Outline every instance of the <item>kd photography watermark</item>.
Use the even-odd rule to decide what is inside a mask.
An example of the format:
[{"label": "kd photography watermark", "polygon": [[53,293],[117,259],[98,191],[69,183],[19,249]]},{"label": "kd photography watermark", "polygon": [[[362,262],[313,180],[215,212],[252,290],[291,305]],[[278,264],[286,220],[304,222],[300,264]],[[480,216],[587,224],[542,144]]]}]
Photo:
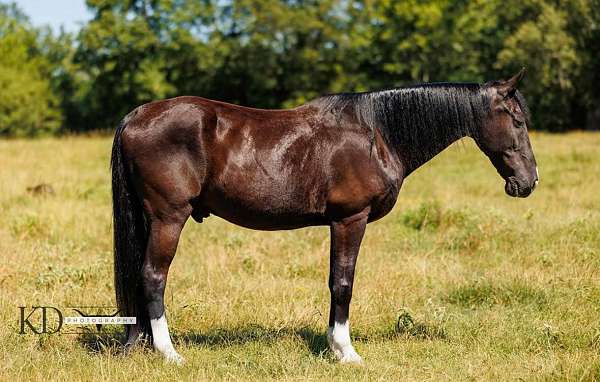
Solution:
[{"label": "kd photography watermark", "polygon": [[119,312],[115,307],[92,306],[78,307],[67,307],[59,308],[52,306],[19,306],[19,334],[53,334],[57,333],[66,334],[78,334],[89,333],[85,326],[94,325],[99,332],[103,325],[130,325],[136,323],[136,317],[124,317],[118,316]]}]

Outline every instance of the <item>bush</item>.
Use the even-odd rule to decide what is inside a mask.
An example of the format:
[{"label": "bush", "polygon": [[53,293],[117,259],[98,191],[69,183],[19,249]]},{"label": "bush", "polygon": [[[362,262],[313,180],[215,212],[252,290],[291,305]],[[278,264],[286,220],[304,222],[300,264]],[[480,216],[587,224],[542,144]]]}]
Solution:
[{"label": "bush", "polygon": [[49,61],[40,53],[38,32],[28,24],[25,17],[17,11],[15,7],[0,4],[0,90],[0,135],[9,136],[32,136],[57,132],[61,126],[62,114],[58,100],[51,88],[49,76]]}]

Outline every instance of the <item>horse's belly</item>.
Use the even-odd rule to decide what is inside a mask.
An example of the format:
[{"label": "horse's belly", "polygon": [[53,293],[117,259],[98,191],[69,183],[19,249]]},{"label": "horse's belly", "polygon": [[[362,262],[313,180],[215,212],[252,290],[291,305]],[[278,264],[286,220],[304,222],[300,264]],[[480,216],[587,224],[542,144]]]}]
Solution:
[{"label": "horse's belly", "polygon": [[209,212],[233,223],[248,228],[262,230],[277,230],[292,229],[315,225],[321,225],[328,224],[325,214],[326,205],[325,196],[322,188],[313,184],[298,184],[303,178],[299,176],[292,180],[283,181],[265,177],[250,177],[211,187],[203,196],[203,203]]},{"label": "horse's belly", "polygon": [[[272,208],[268,206],[262,210],[253,205],[242,201],[230,201],[228,206],[221,203],[209,205],[209,212],[239,226],[259,230],[282,230],[293,229],[317,225],[329,224],[322,213],[306,211],[300,208],[296,209]],[[263,201],[268,204],[268,200]]]},{"label": "horse's belly", "polygon": [[288,230],[301,228],[310,226],[323,225],[327,225],[328,221],[320,215],[300,215],[292,214],[288,215],[282,214],[267,214],[263,213],[248,215],[238,213],[234,213],[219,211],[214,214],[234,224],[250,229],[270,231],[277,230]]}]

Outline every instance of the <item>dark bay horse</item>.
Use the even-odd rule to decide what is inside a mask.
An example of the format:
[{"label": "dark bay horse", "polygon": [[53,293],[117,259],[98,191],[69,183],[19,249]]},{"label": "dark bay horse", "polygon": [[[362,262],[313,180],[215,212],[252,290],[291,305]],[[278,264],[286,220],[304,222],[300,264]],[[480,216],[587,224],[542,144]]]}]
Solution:
[{"label": "dark bay horse", "polygon": [[538,182],[536,163],[527,133],[528,113],[525,101],[515,87],[523,75],[523,70],[511,79],[483,84],[430,84],[366,93],[329,95],[290,110],[265,110],[243,107],[196,97],[182,97],[149,103],[139,107],[125,117],[116,131],[111,158],[114,220],[115,277],[117,301],[122,315],[137,317],[137,325],[127,326],[128,346],[133,345],[141,338],[150,337],[155,348],[175,363],[182,360],[172,345],[165,316],[164,293],[169,267],[174,257],[182,227],[190,216],[199,223],[211,213],[243,227],[260,230],[280,230],[319,225],[329,225],[331,237],[329,289],[331,294],[328,337],[331,349],[341,362],[361,362],[350,341],[348,318],[356,260],[367,223],[380,219],[392,209],[405,178],[453,142],[465,136],[472,137],[505,181],[505,193],[517,197],[528,197]]}]

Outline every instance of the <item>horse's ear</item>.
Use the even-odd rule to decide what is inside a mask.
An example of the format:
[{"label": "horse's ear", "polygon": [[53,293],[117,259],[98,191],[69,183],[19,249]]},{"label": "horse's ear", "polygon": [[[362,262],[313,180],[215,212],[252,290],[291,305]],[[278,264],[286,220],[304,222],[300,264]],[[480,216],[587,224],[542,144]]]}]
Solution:
[{"label": "horse's ear", "polygon": [[506,81],[502,81],[495,86],[499,94],[504,98],[512,97],[517,90],[517,86],[525,74],[526,70],[524,66],[516,75]]}]

